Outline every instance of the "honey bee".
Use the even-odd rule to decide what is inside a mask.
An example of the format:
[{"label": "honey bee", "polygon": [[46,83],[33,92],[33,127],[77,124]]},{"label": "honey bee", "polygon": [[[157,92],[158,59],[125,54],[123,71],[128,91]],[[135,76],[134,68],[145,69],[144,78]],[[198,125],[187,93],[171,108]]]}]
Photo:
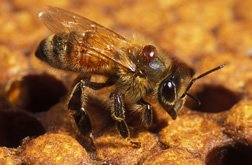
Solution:
[{"label": "honey bee", "polygon": [[55,33],[42,41],[41,42],[35,53],[36,57],[56,68],[80,73],[86,75],[102,75],[107,77],[107,81],[101,82],[94,82],[84,79],[80,80],[74,87],[70,96],[68,104],[68,109],[74,111],[74,119],[81,133],[86,134],[92,132],[90,120],[86,109],[87,101],[85,91],[90,90],[98,90],[110,86],[114,86],[108,99],[109,107],[112,119],[116,122],[118,130],[122,137],[127,139],[133,144],[139,144],[130,140],[129,130],[125,118],[125,104],[134,106],[140,112],[143,124],[147,126],[152,125],[153,114],[151,105],[146,100],[147,97],[157,101],[166,112],[175,120],[177,115],[185,101],[186,96],[192,97],[188,92],[193,83],[198,79],[206,75],[223,67],[225,64],[219,66],[195,78],[192,78],[194,73],[191,68],[184,63],[166,54],[152,44],[148,43],[144,40],[134,37],[127,39],[120,35],[88,19],[56,7],[48,7],[46,11],[39,13],[39,17],[49,30]]}]

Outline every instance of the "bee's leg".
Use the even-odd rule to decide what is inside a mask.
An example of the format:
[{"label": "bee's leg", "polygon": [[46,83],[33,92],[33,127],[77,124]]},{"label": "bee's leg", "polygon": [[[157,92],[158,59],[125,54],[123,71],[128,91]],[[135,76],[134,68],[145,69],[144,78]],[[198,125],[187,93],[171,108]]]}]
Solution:
[{"label": "bee's leg", "polygon": [[123,138],[127,138],[128,141],[135,146],[139,148],[142,145],[138,142],[135,142],[131,141],[129,133],[129,130],[127,125],[125,121],[125,111],[123,103],[121,97],[123,95],[117,94],[119,93],[114,93],[113,95],[112,93],[113,105],[111,109],[111,114],[112,118],[116,121],[117,127],[120,133]]},{"label": "bee's leg", "polygon": [[142,119],[145,126],[147,126],[147,127],[152,125],[152,120],[153,116],[151,106],[150,104],[146,102],[142,99],[140,99],[137,103],[140,105],[145,106],[145,108],[142,114]]},{"label": "bee's leg", "polygon": [[[80,131],[83,135],[85,135],[89,134],[90,138],[92,138],[92,134],[91,132],[92,130],[91,123],[88,114],[85,109],[86,101],[86,97],[84,96],[84,92],[86,88],[90,88],[96,90],[100,89],[106,86],[108,86],[107,83],[96,83],[83,80],[79,81],[74,87],[70,96],[70,99],[68,103],[68,109],[73,111],[73,116],[78,127]],[[92,139],[92,143],[93,143],[93,139]]]}]

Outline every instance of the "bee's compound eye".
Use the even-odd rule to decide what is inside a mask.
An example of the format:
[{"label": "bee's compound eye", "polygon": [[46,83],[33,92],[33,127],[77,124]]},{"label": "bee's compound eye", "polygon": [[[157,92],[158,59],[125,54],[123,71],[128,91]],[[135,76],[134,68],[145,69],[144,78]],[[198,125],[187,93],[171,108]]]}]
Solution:
[{"label": "bee's compound eye", "polygon": [[155,58],[157,54],[157,50],[156,47],[155,47],[151,45],[147,45],[145,46],[144,46],[141,56],[142,56],[144,60],[149,62],[150,61]]},{"label": "bee's compound eye", "polygon": [[165,82],[164,81],[162,90],[163,96],[168,102],[173,102],[175,99],[175,84],[171,81],[166,81],[168,82]]}]

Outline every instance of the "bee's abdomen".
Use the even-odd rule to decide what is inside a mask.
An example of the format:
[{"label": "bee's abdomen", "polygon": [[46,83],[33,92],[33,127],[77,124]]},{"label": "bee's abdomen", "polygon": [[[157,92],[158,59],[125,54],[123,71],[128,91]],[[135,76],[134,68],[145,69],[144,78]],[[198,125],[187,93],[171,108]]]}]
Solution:
[{"label": "bee's abdomen", "polygon": [[47,38],[42,41],[41,42],[35,53],[36,57],[37,57],[43,61],[54,67],[62,69],[62,65],[64,61],[64,52],[66,44],[66,42],[62,39],[56,35],[53,35]]},{"label": "bee's abdomen", "polygon": [[35,53],[35,56],[39,58],[41,60],[49,63],[50,58],[48,57],[50,50],[49,50],[47,45],[48,39],[45,39],[41,41]]},{"label": "bee's abdomen", "polygon": [[85,47],[85,45],[81,46],[72,43],[67,41],[56,35],[52,35],[46,39],[41,42],[35,53],[36,56],[43,61],[56,68],[73,71],[78,72],[90,72],[103,73],[108,72],[113,68],[114,64],[109,60],[105,58],[100,54],[98,52],[94,51],[88,47]]}]

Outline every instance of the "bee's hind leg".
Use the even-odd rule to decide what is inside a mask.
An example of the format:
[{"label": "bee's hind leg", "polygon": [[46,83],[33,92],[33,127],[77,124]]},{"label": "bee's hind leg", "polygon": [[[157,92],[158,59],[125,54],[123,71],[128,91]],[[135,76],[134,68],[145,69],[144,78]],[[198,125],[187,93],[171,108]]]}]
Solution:
[{"label": "bee's hind leg", "polygon": [[68,109],[72,111],[73,116],[78,127],[80,132],[84,135],[88,135],[89,134],[90,139],[91,137],[91,143],[94,144],[93,139],[92,132],[92,128],[90,120],[87,112],[85,109],[87,99],[84,95],[84,92],[86,88],[90,88],[96,90],[103,88],[109,85],[106,84],[108,83],[99,83],[91,82],[84,80],[80,80],[74,87],[71,94],[70,93],[70,98],[68,104]]},{"label": "bee's hind leg", "polygon": [[122,137],[127,139],[130,143],[134,145],[135,147],[140,148],[141,144],[138,142],[133,142],[130,138],[129,130],[127,125],[125,121],[125,111],[124,106],[122,100],[122,95],[121,95],[117,93],[113,93],[111,97],[113,99],[113,103],[111,109],[111,114],[112,118],[116,121],[117,127]]}]

